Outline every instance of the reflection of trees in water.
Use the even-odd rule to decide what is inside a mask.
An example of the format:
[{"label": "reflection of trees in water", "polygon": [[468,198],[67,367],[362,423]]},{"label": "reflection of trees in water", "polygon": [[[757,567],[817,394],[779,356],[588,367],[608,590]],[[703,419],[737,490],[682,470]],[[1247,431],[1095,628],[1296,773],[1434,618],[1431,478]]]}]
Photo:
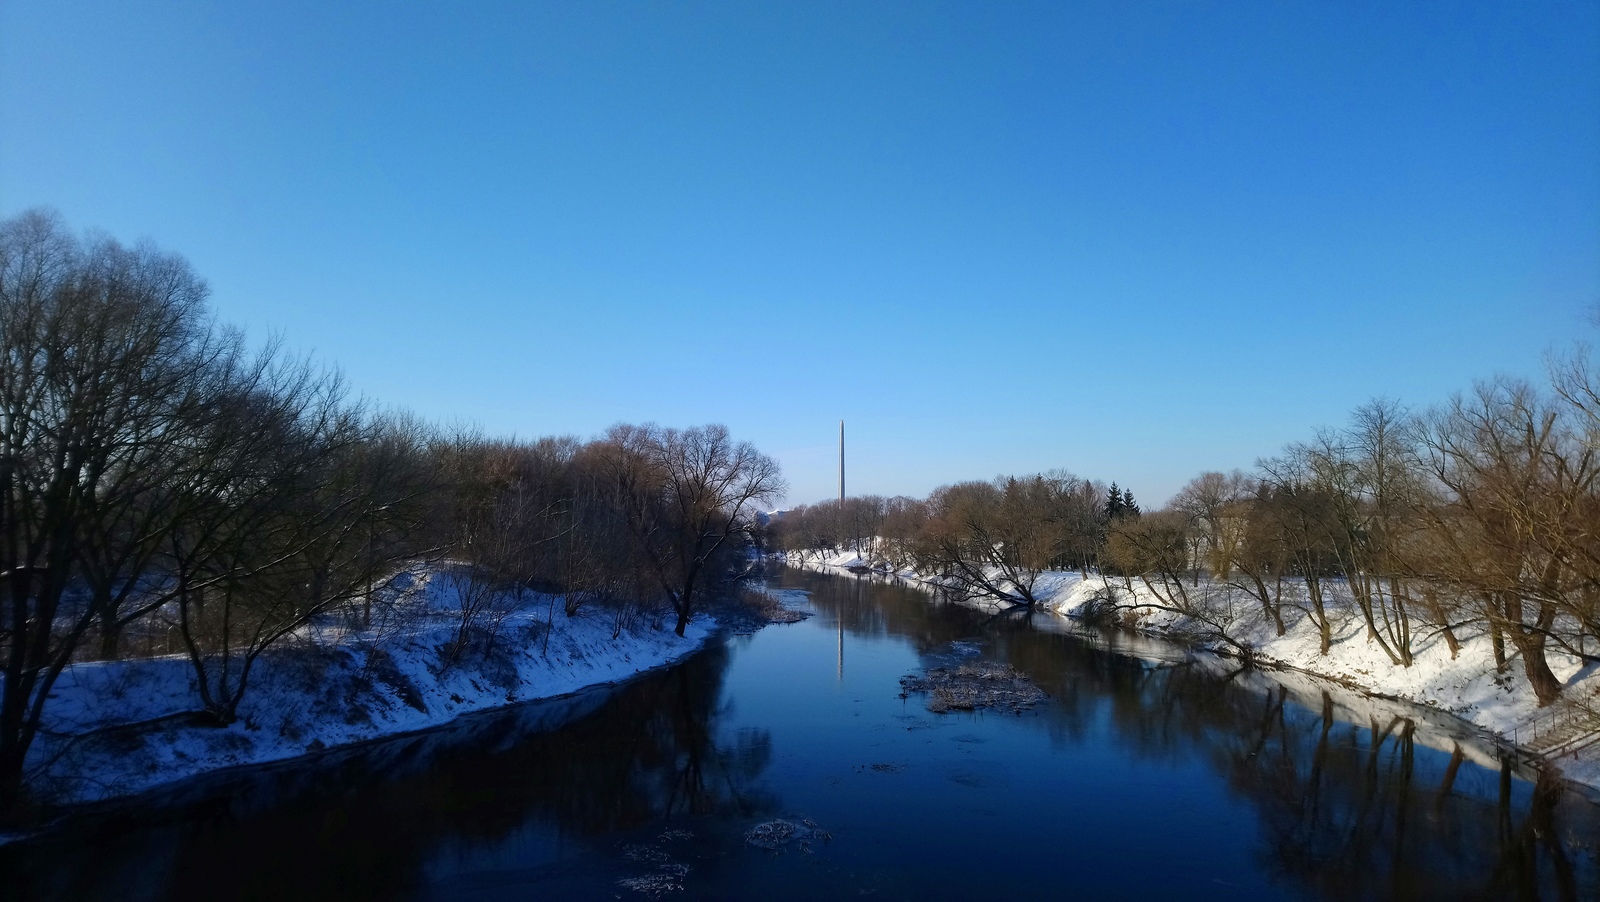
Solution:
[{"label": "reflection of trees in water", "polygon": [[779,585],[786,588],[801,588],[809,591],[812,604],[819,610],[838,618],[846,632],[854,636],[896,636],[909,639],[919,652],[933,651],[955,640],[975,636],[988,616],[981,611],[953,603],[930,603],[928,594],[883,576],[836,577],[819,575],[786,567],[779,575]]},{"label": "reflection of trees in water", "polygon": [[[774,810],[776,801],[751,786],[772,759],[769,734],[748,729],[719,744],[716,723],[726,709],[721,692],[730,654],[718,645],[676,668],[646,676],[622,689],[597,712],[556,732],[449,749],[411,776],[390,780],[352,768],[352,788],[344,798],[300,797],[259,815],[233,819],[226,798],[182,812],[166,827],[100,822],[49,843],[0,851],[0,879],[24,888],[23,897],[126,898],[134,886],[151,887],[150,895],[180,898],[373,898],[403,895],[421,880],[423,864],[441,847],[475,848],[495,845],[533,824],[548,823],[570,838],[629,830],[675,815],[732,814],[751,816]],[[139,869],[137,885],[116,877]]]},{"label": "reflection of trees in water", "polygon": [[[660,766],[634,766],[639,797],[653,800],[649,819],[677,814],[706,815],[735,813],[745,817],[774,808],[776,800],[752,788],[753,781],[770,764],[772,753],[770,732],[749,728],[740,729],[728,746],[715,742],[715,721],[728,710],[720,701],[722,680],[729,655],[725,646],[701,658],[715,657],[713,672],[702,659],[675,669],[663,683],[677,682],[678,690],[672,702],[653,707],[657,717],[669,718],[672,722],[650,732],[655,737],[670,737],[672,741],[651,746],[652,762]],[[696,676],[714,672],[715,686],[693,686]],[[603,830],[618,829],[608,824]]]},{"label": "reflection of trees in water", "polygon": [[1572,812],[1570,834],[1555,829],[1564,791],[1561,782],[1540,771],[1529,793],[1514,793],[1512,761],[1503,758],[1494,797],[1477,796],[1456,786],[1463,758],[1459,745],[1443,766],[1433,766],[1420,774],[1414,721],[1398,717],[1361,726],[1336,723],[1332,698],[1325,693],[1321,712],[1310,712],[1286,702],[1282,691],[1267,700],[1268,715],[1257,732],[1261,753],[1240,755],[1237,749],[1215,749],[1214,759],[1227,768],[1231,784],[1259,805],[1269,867],[1332,898],[1349,898],[1353,893],[1394,898],[1578,898],[1579,868],[1594,882],[1594,861],[1580,862],[1583,834],[1597,836],[1592,810],[1584,824],[1582,812]]},{"label": "reflection of trees in water", "polygon": [[1156,667],[1070,636],[1032,629],[1028,615],[996,617],[964,606],[929,603],[926,595],[901,585],[795,574],[785,584],[809,589],[817,608],[836,615],[851,634],[902,636],[924,654],[983,631],[994,655],[1027,674],[1056,701],[1037,709],[1044,728],[1061,744],[1077,744],[1094,734],[1103,717],[1130,754],[1152,761],[1182,761],[1199,752],[1259,814],[1258,826],[1218,825],[1261,831],[1264,866],[1290,886],[1327,898],[1594,898],[1600,821],[1593,804],[1564,795],[1561,781],[1540,775],[1530,790],[1505,763],[1491,792],[1477,791],[1483,780],[1461,781],[1464,756],[1417,748],[1415,723],[1404,718],[1358,725],[1336,721],[1331,696],[1313,711],[1287,700],[1287,690],[1263,691],[1240,684],[1241,672],[1222,676],[1193,666]]},{"label": "reflection of trees in water", "polygon": [[1416,723],[1403,717],[1357,725],[1336,721],[1333,698],[1324,693],[1320,712],[1292,703],[1282,687],[1267,693],[1238,684],[1242,671],[1220,676],[1195,666],[1153,667],[1064,635],[1033,631],[1023,619],[998,624],[991,634],[1000,655],[1062,701],[1038,709],[1053,737],[1074,742],[1088,734],[1102,712],[1131,753],[1150,760],[1176,760],[1199,751],[1258,812],[1266,867],[1290,884],[1329,898],[1579,898],[1600,888],[1596,856],[1600,819],[1592,803],[1564,796],[1562,782],[1540,772],[1530,792],[1504,762],[1494,795],[1476,794],[1458,782],[1465,759],[1458,746],[1450,757],[1416,746]]}]

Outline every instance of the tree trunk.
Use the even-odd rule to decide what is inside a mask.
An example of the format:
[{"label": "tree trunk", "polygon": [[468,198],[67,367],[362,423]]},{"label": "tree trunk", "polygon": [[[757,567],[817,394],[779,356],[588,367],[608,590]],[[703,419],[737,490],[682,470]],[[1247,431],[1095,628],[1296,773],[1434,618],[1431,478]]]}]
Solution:
[{"label": "tree trunk", "polygon": [[120,649],[120,642],[123,626],[114,615],[107,614],[102,616],[100,626],[99,658],[106,661],[112,661],[117,659]]},{"label": "tree trunk", "polygon": [[1307,582],[1308,593],[1312,601],[1314,614],[1313,618],[1316,622],[1319,629],[1320,645],[1320,655],[1324,656],[1328,655],[1331,648],[1331,624],[1326,613],[1320,580],[1308,577]]},{"label": "tree trunk", "polygon": [[1457,658],[1461,643],[1447,624],[1442,627],[1442,634],[1450,651],[1452,661]]},{"label": "tree trunk", "polygon": [[[1545,638],[1544,633],[1526,629],[1518,617],[1510,622],[1511,639],[1524,660],[1525,674],[1536,694],[1539,707],[1546,707],[1560,696],[1563,686],[1550,669],[1545,656]],[[1521,604],[1520,599],[1507,599],[1507,615],[1520,614]]]},{"label": "tree trunk", "polygon": [[1508,664],[1505,645],[1505,632],[1503,627],[1506,617],[1506,612],[1494,594],[1484,594],[1483,599],[1484,611],[1489,623],[1492,651],[1496,672],[1504,674],[1507,670]]},{"label": "tree trunk", "polygon": [[5,748],[0,749],[0,826],[16,819],[20,819],[23,799],[23,788],[22,784],[23,762],[16,745],[8,743]]}]

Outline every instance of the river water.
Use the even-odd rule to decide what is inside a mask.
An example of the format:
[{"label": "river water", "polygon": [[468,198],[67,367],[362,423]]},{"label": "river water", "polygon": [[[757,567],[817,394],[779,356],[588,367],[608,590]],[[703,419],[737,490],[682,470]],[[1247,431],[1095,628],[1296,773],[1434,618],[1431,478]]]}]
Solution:
[{"label": "river water", "polygon": [[[935,600],[902,584],[789,570],[774,582],[809,592],[810,620],[731,638],[682,663],[622,686],[464,719],[453,727],[290,765],[222,774],[128,805],[86,813],[37,840],[0,847],[0,883],[7,898],[824,899],[861,896],[888,899],[1074,898],[1091,899],[1591,899],[1600,897],[1600,810],[1592,796],[1519,765],[1461,726],[1419,710],[1371,707],[1335,688],[1240,671],[1154,643],[1079,634],[1052,615],[1004,616]],[[1050,698],[1028,711],[929,712],[925,695],[902,693],[901,676],[979,659],[1008,664],[1029,675]]]}]

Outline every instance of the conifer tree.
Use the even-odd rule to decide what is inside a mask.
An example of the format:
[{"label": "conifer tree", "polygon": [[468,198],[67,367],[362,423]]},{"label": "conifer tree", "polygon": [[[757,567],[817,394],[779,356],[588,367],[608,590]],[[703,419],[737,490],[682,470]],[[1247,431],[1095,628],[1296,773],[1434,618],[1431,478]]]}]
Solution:
[{"label": "conifer tree", "polygon": [[1105,520],[1109,522],[1119,519],[1124,513],[1123,495],[1117,484],[1113,482],[1109,488],[1104,510]]}]

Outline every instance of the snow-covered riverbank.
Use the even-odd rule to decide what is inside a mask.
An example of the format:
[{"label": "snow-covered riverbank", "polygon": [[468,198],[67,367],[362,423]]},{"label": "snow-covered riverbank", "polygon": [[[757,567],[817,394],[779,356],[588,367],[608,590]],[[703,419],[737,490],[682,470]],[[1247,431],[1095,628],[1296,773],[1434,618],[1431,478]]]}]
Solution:
[{"label": "snow-covered riverbank", "polygon": [[412,613],[399,628],[350,631],[325,624],[265,653],[253,671],[235,723],[222,728],[200,725],[184,714],[197,709],[194,668],[184,655],[74,665],[61,674],[46,708],[44,728],[29,755],[29,786],[40,800],[56,804],[88,802],[135,794],[217,769],[270,762],[438,726],[471,712],[562,695],[621,680],[679,660],[702,647],[717,627],[711,616],[697,615],[681,638],[671,631],[671,619],[640,614],[619,626],[615,611],[589,607],[567,617],[559,600],[528,593],[495,619],[492,643],[482,628],[475,632],[474,646],[450,662],[460,609],[452,581],[423,572],[408,592]]},{"label": "snow-covered riverbank", "polygon": [[[1308,616],[1287,596],[1283,610],[1287,633],[1279,637],[1272,622],[1247,597],[1226,598],[1229,588],[1201,581],[1201,589],[1226,613],[1229,638],[1252,649],[1258,664],[1308,674],[1381,698],[1394,699],[1447,713],[1529,752],[1539,754],[1574,781],[1600,788],[1600,742],[1595,732],[1600,722],[1600,668],[1550,649],[1549,665],[1566,686],[1562,700],[1542,710],[1517,660],[1502,673],[1495,669],[1490,638],[1481,631],[1457,630],[1460,647],[1454,656],[1440,633],[1421,634],[1413,641],[1414,663],[1409,667],[1396,665],[1368,636],[1359,616],[1338,616],[1329,655],[1320,654],[1320,635]],[[1228,655],[1234,650],[1222,642],[1206,640],[1190,619],[1171,610],[1139,580],[1053,571],[1040,574],[1032,590],[1043,609],[1074,620],[1088,614],[1096,602],[1114,593],[1126,609],[1119,618],[1121,627]],[[861,554],[794,555],[790,562],[842,573],[870,564]],[[895,577],[937,588],[938,580],[904,568]],[[1331,607],[1349,603],[1341,586],[1328,585]],[[999,605],[994,599],[975,599],[973,603]]]}]

